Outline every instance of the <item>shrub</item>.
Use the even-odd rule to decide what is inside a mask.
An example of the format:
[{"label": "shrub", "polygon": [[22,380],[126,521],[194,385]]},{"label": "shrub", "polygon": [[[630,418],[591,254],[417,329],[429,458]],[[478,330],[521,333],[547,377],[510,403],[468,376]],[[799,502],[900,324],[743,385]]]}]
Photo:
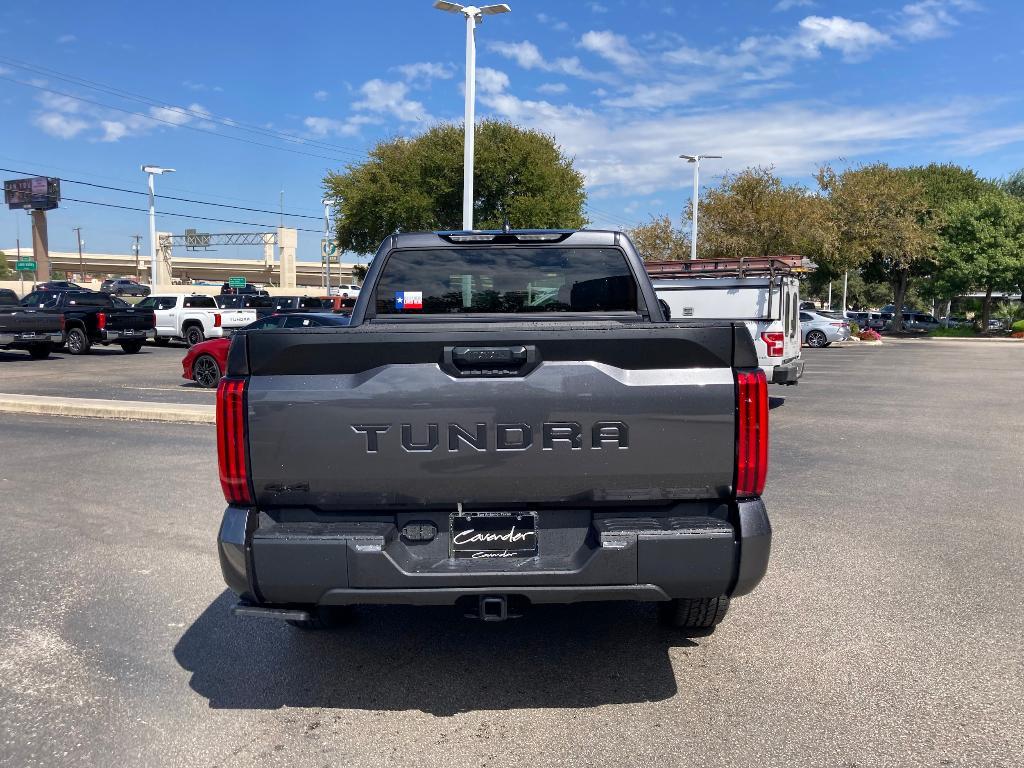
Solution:
[{"label": "shrub", "polygon": [[1024,332],[1024,320],[1020,320],[1015,322],[1011,325],[1011,330],[1015,332]]},{"label": "shrub", "polygon": [[858,337],[863,341],[877,341],[881,340],[881,335],[876,331],[872,329],[866,329],[859,332]]},{"label": "shrub", "polygon": [[849,326],[850,324],[850,329],[851,335],[858,335],[860,331],[859,325],[854,321],[850,321]]},{"label": "shrub", "polygon": [[1024,339],[1024,330],[1020,330],[1022,331],[1016,331],[1012,333],[1011,334],[1011,338],[1020,339]]},{"label": "shrub", "polygon": [[972,327],[945,328],[935,329],[927,334],[932,337],[972,337],[977,335],[977,331]]}]

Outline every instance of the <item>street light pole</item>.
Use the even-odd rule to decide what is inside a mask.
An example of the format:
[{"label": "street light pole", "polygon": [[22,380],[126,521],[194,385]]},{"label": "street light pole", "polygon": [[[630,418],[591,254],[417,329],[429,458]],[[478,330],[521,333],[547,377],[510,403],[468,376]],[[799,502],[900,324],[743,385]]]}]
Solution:
[{"label": "street light pole", "polygon": [[475,29],[478,23],[482,23],[483,16],[510,12],[510,7],[506,4],[497,4],[478,7],[472,5],[466,6],[444,0],[435,0],[434,7],[442,11],[464,14],[466,21],[466,62],[465,85],[464,150],[464,173],[462,229],[468,231],[473,229],[474,190],[473,183],[475,131],[475,61],[476,57],[475,44]]},{"label": "street light pole", "polygon": [[151,268],[150,281],[152,290],[156,290],[158,283],[158,267],[155,218],[155,207],[154,176],[175,172],[175,169],[158,167],[160,166],[142,165],[141,170],[148,175],[149,224]]},{"label": "street light pole", "polygon": [[684,154],[679,156],[694,165],[692,203],[691,242],[691,260],[697,260],[697,221],[699,201],[699,168],[701,159],[710,158],[721,160],[722,156],[712,155],[688,155]]},{"label": "street light pole", "polygon": [[[326,251],[323,255],[325,263],[326,296],[331,296],[331,267],[330,263],[331,251],[331,243],[329,217],[330,209],[330,205],[329,200],[323,198],[322,203],[324,206],[324,234]],[[340,261],[339,263],[339,272],[340,270]]]},{"label": "street light pole", "polygon": [[78,278],[84,281],[84,265],[82,249],[83,242],[81,238],[81,227],[76,227],[72,230],[76,232],[77,245],[78,247],[80,274]]}]

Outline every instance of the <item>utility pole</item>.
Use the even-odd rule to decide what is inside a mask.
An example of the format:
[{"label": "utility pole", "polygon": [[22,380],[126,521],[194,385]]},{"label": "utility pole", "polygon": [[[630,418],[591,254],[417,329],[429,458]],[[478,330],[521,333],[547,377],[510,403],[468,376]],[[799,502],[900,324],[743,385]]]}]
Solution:
[{"label": "utility pole", "polygon": [[329,218],[330,210],[330,205],[329,200],[323,198],[322,203],[324,206],[324,229],[325,251],[322,255],[325,262],[325,273],[326,295],[331,297],[331,239]]},{"label": "utility pole", "polygon": [[691,260],[697,260],[697,220],[699,200],[699,168],[701,159],[722,159],[722,156],[712,155],[701,155],[703,154],[689,155],[684,154],[679,157],[694,165],[692,203],[691,242]]},{"label": "utility pole", "polygon": [[141,281],[139,260],[141,235],[136,234],[132,236],[134,241],[132,247],[135,260],[135,275],[137,281]]},{"label": "utility pole", "polygon": [[159,274],[157,252],[155,210],[154,176],[175,172],[175,169],[149,165],[142,165],[141,170],[148,175],[149,226],[151,271],[150,278],[151,287],[155,291],[159,284]]},{"label": "utility pole", "polygon": [[844,317],[846,316],[848,292],[848,275],[849,273],[847,269],[844,273],[843,287],[842,312]]},{"label": "utility pole", "polygon": [[473,229],[474,192],[473,181],[475,129],[476,52],[475,47],[475,31],[477,24],[482,23],[484,16],[511,12],[508,4],[495,4],[478,7],[473,5],[466,6],[445,0],[435,0],[433,7],[447,12],[464,14],[466,22],[466,62],[465,85],[464,150],[464,174],[462,230],[469,231]]},{"label": "utility pole", "polygon": [[76,232],[77,240],[80,272],[79,279],[84,280],[85,275],[84,270],[84,264],[82,250],[81,227],[76,227],[72,229]]}]

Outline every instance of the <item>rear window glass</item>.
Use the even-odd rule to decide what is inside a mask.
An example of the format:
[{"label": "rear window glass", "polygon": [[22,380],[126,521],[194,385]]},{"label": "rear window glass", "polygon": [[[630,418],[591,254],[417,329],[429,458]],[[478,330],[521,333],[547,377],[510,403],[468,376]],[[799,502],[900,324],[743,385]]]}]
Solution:
[{"label": "rear window glass", "polygon": [[249,308],[267,308],[275,306],[273,301],[270,297],[252,296],[244,298],[243,306]]},{"label": "rear window glass", "polygon": [[184,299],[183,307],[188,308],[216,308],[217,306],[216,302],[213,297],[205,296],[191,296]]},{"label": "rear window glass", "polygon": [[376,287],[375,306],[378,315],[402,315],[464,313],[609,312],[636,312],[638,305],[636,282],[621,251],[614,248],[507,248],[480,248],[401,250],[390,255]]}]

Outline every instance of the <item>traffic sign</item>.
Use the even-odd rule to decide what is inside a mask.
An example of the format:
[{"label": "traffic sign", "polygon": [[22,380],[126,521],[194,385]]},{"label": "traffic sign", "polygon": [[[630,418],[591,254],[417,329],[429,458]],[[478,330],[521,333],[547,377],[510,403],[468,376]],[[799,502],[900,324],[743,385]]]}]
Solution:
[{"label": "traffic sign", "polygon": [[228,283],[229,287],[234,288],[242,288],[247,286],[247,279],[243,276],[233,276],[229,278]]},{"label": "traffic sign", "polygon": [[16,271],[29,272],[35,272],[37,267],[37,262],[33,260],[20,260],[16,262]]},{"label": "traffic sign", "polygon": [[326,238],[321,238],[321,263],[326,263],[328,260],[332,263],[339,263],[339,255],[336,242],[332,241],[329,242]]}]

